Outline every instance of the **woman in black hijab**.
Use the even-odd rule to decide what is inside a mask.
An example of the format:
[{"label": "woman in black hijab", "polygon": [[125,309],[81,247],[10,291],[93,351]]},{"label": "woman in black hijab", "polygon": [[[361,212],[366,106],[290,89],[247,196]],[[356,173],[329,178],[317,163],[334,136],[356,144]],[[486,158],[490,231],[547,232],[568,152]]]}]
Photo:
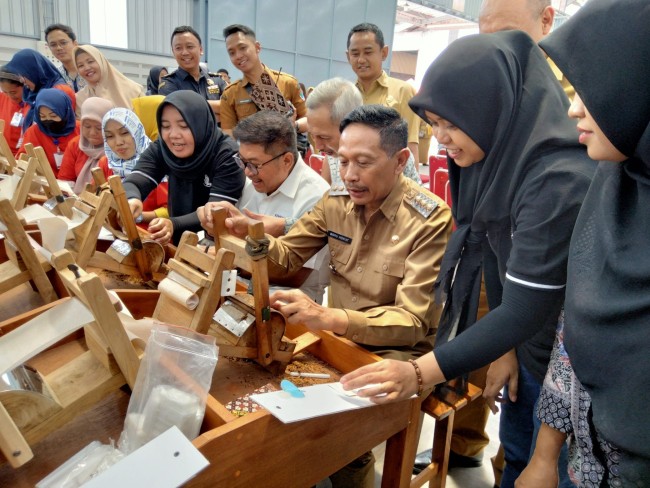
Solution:
[{"label": "woman in black hijab", "polygon": [[[549,358],[558,317],[563,303],[569,240],[574,223],[595,167],[579,144],[571,121],[567,116],[568,101],[537,45],[523,32],[512,31],[466,37],[452,43],[428,69],[419,92],[410,102],[412,109],[432,124],[436,138],[447,147],[453,214],[458,227],[449,241],[435,292],[446,301],[438,332],[434,353],[418,359],[423,384],[431,386],[467,373],[501,357],[515,347],[520,376],[535,384],[539,392]],[[407,397],[417,391],[418,372],[408,363],[384,361],[360,370],[341,379],[348,389],[371,383],[381,383],[362,392],[378,403]],[[473,327],[467,329],[476,319],[483,255],[493,251],[498,266],[485,269],[486,290],[492,310]],[[529,421],[532,427],[532,406],[537,398],[528,399]],[[525,402],[520,388],[514,407]],[[496,297],[503,283],[502,298]]]},{"label": "woman in black hijab", "polygon": [[[529,470],[522,476],[528,484],[521,486],[544,486],[531,483],[534,470],[544,458],[555,428],[572,435],[580,486],[650,486],[650,422],[647,415],[650,401],[650,158],[650,6],[647,0],[592,0],[541,45],[575,88],[578,96],[568,113],[578,120],[577,129],[592,159],[607,161],[600,163],[576,223],[570,247],[566,297],[564,343],[558,343],[541,398],[540,416],[548,427],[540,431],[540,438]],[[566,373],[571,366],[580,383],[576,385]],[[571,415],[559,415],[558,405]]]},{"label": "woman in black hijab", "polygon": [[150,70],[147,80],[147,86],[146,95],[157,95],[160,93],[158,91],[161,78],[169,73],[164,66],[153,66]]},{"label": "woman in black hijab", "polygon": [[160,137],[143,152],[131,174],[123,182],[134,216],[138,217],[142,211],[142,202],[165,176],[169,177],[168,207],[170,218],[156,218],[148,225],[153,239],[164,244],[172,240],[176,245],[185,229],[196,232],[202,229],[195,209],[209,201],[228,201],[235,204],[241,195],[245,180],[244,173],[237,165],[233,157],[238,151],[237,143],[217,127],[214,114],[204,98],[195,92],[182,90],[169,94],[157,109],[157,121]]}]

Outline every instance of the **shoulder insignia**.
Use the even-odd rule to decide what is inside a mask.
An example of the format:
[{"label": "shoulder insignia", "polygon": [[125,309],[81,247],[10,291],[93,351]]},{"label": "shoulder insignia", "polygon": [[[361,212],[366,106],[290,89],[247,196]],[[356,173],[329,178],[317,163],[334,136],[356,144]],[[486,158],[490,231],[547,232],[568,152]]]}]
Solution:
[{"label": "shoulder insignia", "polygon": [[438,206],[438,202],[427,195],[412,188],[410,188],[405,194],[405,202],[409,205],[425,218],[428,218]]}]

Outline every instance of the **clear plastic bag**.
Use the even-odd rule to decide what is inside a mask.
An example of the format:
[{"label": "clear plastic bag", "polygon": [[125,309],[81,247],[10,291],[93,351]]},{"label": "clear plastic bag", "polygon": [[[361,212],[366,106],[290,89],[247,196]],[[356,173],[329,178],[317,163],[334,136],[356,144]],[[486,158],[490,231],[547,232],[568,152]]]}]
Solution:
[{"label": "clear plastic bag", "polygon": [[189,329],[162,324],[158,324],[152,330],[129,403],[124,429],[118,443],[119,449],[127,455],[164,432],[173,425],[177,426],[190,441],[198,436],[205,411],[205,405],[217,360],[218,352],[214,337],[199,334]]},{"label": "clear plastic bag", "polygon": [[36,488],[76,488],[81,486],[122,459],[125,456],[111,444],[109,445],[102,444],[98,441],[94,441],[80,451],[60,467],[38,483],[36,484]]}]

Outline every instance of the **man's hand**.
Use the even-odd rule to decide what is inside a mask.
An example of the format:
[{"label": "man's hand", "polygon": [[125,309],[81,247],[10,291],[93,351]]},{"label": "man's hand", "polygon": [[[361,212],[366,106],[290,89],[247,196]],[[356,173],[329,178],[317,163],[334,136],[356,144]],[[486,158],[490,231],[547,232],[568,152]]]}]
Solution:
[{"label": "man's hand", "polygon": [[347,331],[348,325],[348,319],[347,315],[343,310],[325,307],[316,303],[303,292],[299,290],[292,290],[290,291],[277,291],[271,294],[270,299],[271,306],[285,315],[289,323],[301,323],[309,328],[317,330],[328,330],[342,335]]},{"label": "man's hand", "polygon": [[483,392],[483,397],[486,398],[488,406],[495,415],[499,410],[495,403],[503,403],[507,400],[501,395],[501,391],[505,385],[508,385],[508,394],[511,402],[516,402],[517,398],[518,382],[518,362],[515,350],[511,350],[500,358],[492,363],[488,371],[486,381],[486,385]]},{"label": "man's hand", "polygon": [[164,245],[171,241],[173,234],[173,224],[171,220],[166,218],[156,218],[151,221],[147,231],[151,234],[152,239],[161,244]]},{"label": "man's hand", "polygon": [[245,208],[242,212],[251,220],[248,222],[253,223],[259,221],[263,222],[265,233],[266,233],[274,237],[279,237],[284,235],[284,228],[286,220],[282,217],[278,217],[255,213]]},{"label": "man's hand", "polygon": [[208,202],[205,206],[197,208],[197,215],[200,221],[201,225],[210,235],[214,235],[212,214],[212,210],[220,208],[226,209],[227,213],[227,217],[225,223],[226,227],[231,234],[241,238],[247,236],[249,219],[244,215],[232,204],[228,202],[221,201],[219,202]]}]

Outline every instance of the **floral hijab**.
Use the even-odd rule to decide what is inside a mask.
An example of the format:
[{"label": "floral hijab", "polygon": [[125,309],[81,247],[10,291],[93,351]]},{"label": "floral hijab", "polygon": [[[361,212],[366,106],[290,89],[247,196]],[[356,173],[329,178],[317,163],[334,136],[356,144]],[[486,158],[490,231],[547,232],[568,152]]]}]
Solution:
[{"label": "floral hijab", "polygon": [[104,151],[107,157],[109,167],[115,174],[119,174],[122,179],[130,174],[135,166],[140,155],[149,145],[151,141],[147,136],[143,125],[134,112],[124,108],[114,108],[105,115],[102,122],[102,130],[105,132],[107,121],[113,120],[119,123],[127,129],[135,141],[135,146],[136,150],[134,156],[128,160],[122,159],[112,151],[105,139],[104,147]]}]

